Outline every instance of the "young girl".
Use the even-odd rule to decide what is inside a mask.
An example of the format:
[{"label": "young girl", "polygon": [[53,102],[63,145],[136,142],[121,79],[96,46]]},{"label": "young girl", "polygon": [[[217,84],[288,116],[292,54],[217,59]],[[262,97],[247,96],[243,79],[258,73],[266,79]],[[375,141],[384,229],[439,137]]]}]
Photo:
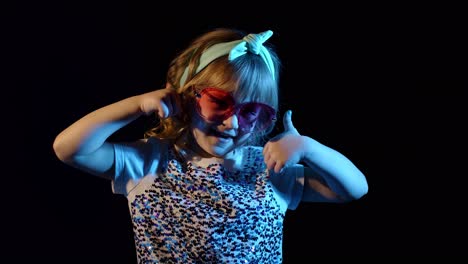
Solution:
[{"label": "young girl", "polygon": [[[233,29],[215,29],[200,36],[171,62],[167,75],[167,84],[165,88],[130,97],[91,112],[68,127],[56,137],[53,147],[58,158],[69,165],[112,181],[113,192],[127,197],[133,226],[138,263],[282,263],[282,238],[283,222],[287,209],[294,210],[300,202],[345,202],[361,198],[368,190],[366,178],[352,162],[340,153],[298,132],[291,122],[291,111],[287,111],[282,119],[284,130],[262,146],[275,125],[278,107],[278,56],[266,42],[272,35],[272,31],[245,35]],[[115,132],[142,115],[156,115],[158,121],[157,126],[145,133],[144,139],[133,142],[111,142],[107,139]]]}]

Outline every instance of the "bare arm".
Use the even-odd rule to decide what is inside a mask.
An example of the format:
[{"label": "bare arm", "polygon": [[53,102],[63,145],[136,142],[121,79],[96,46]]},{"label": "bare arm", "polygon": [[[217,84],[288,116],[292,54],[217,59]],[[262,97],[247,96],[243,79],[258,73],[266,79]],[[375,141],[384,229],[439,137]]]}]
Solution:
[{"label": "bare arm", "polygon": [[286,113],[283,120],[285,131],[271,140],[265,145],[264,152],[265,161],[269,169],[274,169],[277,173],[284,167],[296,164],[301,162],[308,166],[305,169],[305,176],[303,201],[314,201],[343,202],[358,199],[367,193],[368,189],[367,180],[361,171],[346,157],[337,151],[326,146],[307,136],[301,136],[294,127],[292,123],[290,114]]},{"label": "bare arm", "polygon": [[65,163],[98,176],[111,177],[111,169],[114,164],[114,149],[111,143],[106,141],[111,135],[143,114],[147,114],[155,113],[162,117],[167,117],[178,111],[176,105],[177,97],[174,91],[169,89],[161,89],[152,92],[130,97],[98,109],[86,115],[72,124],[60,133],[55,139],[53,143],[53,148],[58,158]]},{"label": "bare arm", "polygon": [[317,200],[316,193],[319,193],[326,201],[333,202],[344,202],[359,199],[367,193],[368,187],[366,179],[362,172],[345,156],[339,152],[324,145],[308,137],[300,136],[302,137],[297,139],[304,148],[304,157],[300,160],[309,166],[305,170],[305,186],[303,198],[304,201],[313,201]]}]

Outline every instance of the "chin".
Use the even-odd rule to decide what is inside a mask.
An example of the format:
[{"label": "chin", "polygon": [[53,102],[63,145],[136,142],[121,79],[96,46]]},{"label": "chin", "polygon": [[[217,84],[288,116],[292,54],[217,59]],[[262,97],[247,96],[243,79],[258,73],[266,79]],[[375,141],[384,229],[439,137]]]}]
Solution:
[{"label": "chin", "polygon": [[214,146],[209,149],[205,149],[206,152],[215,157],[221,158],[225,156],[228,153],[232,151],[233,147],[225,148],[227,147],[220,147]]}]

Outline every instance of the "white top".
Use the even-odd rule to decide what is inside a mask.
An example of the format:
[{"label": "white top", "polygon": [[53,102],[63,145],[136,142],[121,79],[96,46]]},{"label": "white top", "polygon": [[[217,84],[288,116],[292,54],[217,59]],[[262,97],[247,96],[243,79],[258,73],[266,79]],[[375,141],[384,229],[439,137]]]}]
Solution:
[{"label": "white top", "polygon": [[127,197],[133,226],[138,263],[282,263],[282,241],[283,221],[287,209],[295,210],[301,199],[304,182],[303,177],[303,167],[299,165],[287,168],[280,174],[267,170],[263,158],[261,147],[253,146],[241,147],[234,152],[232,158],[224,161],[214,158],[193,159],[181,157],[167,141],[152,138],[135,148],[130,148],[123,145],[115,145],[115,178],[113,182],[113,192]]}]

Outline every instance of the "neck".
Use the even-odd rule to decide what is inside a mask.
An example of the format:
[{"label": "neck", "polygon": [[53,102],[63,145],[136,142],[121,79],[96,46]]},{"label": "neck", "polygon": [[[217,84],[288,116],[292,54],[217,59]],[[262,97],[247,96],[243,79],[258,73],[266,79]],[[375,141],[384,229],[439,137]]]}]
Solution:
[{"label": "neck", "polygon": [[186,132],[185,135],[176,140],[175,145],[176,151],[187,160],[198,160],[206,158],[213,158],[218,160],[222,162],[223,158],[214,156],[210,154],[201,148],[195,140],[190,132]]}]

